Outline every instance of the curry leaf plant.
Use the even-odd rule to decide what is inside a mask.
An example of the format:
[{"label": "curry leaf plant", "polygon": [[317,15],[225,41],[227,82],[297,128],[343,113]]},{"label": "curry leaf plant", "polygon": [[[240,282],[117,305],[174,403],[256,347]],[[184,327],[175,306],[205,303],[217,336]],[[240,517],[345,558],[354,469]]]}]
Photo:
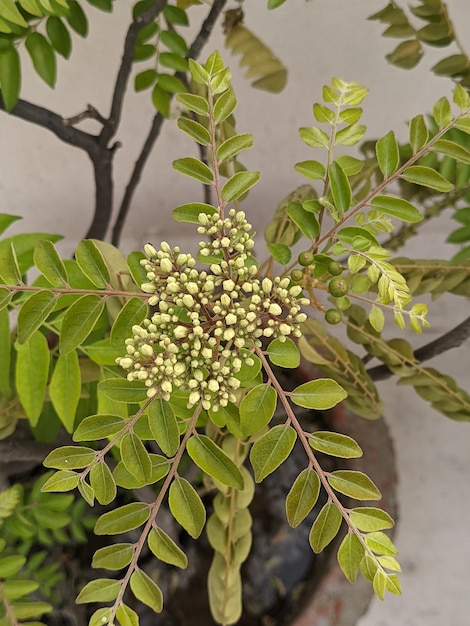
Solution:
[{"label": "curry leaf plant", "polygon": [[[363,161],[344,152],[364,138],[361,104],[368,93],[364,86],[335,78],[323,91],[323,102],[313,105],[314,124],[300,128],[300,139],[315,151],[314,158],[297,163],[294,168],[316,186],[302,185],[280,204],[266,230],[268,257],[261,265],[254,256],[255,234],[240,204],[261,174],[234,167],[235,158],[254,143],[251,134],[221,134],[220,128],[238,106],[229,69],[216,51],[203,65],[188,59],[194,92],[176,96],[183,110],[177,126],[208,153],[206,161],[189,155],[173,161],[174,170],[212,188],[214,202],[190,202],[173,209],[176,221],[193,223],[201,239],[196,257],[166,243],[144,245],[144,253],[132,252],[126,260],[112,245],[88,238],[78,245],[73,260],[62,260],[53,244],[58,238],[42,234],[9,237],[0,241],[0,344],[5,355],[0,376],[0,390],[6,406],[0,422],[2,437],[10,435],[21,417],[38,433],[54,424],[66,430],[72,440],[48,453],[43,465],[53,470],[41,485],[42,498],[76,489],[88,505],[103,507],[93,530],[105,543],[93,554],[92,567],[110,572],[85,583],[76,602],[106,604],[91,615],[90,624],[139,624],[133,597],[156,612],[164,611],[165,597],[142,557],[147,553],[176,568],[187,568],[189,557],[161,521],[164,507],[191,538],[197,540],[204,531],[214,552],[207,583],[212,618],[222,626],[239,622],[242,611],[242,566],[249,554],[252,540],[250,505],[257,485],[284,463],[298,442],[306,461],[285,497],[286,518],[293,528],[305,521],[323,491],[327,498],[309,532],[309,546],[317,554],[333,543],[340,568],[351,583],[362,574],[380,598],[400,592],[396,546],[385,532],[394,525],[389,513],[372,505],[382,498],[372,478],[349,465],[363,453],[357,442],[346,434],[306,428],[297,408],[327,411],[343,401],[370,420],[381,415],[380,399],[362,360],[327,333],[328,326],[344,320],[353,339],[439,408],[445,386],[453,395],[443,412],[456,419],[470,419],[470,398],[447,377],[419,366],[407,342],[381,338],[390,313],[400,330],[408,323],[418,334],[426,324],[426,305],[412,301],[416,265],[395,262],[380,241],[380,233],[393,233],[397,222],[417,223],[422,217],[417,207],[393,192],[401,180],[432,189],[451,190],[452,184],[421,160],[433,152],[467,158],[448,136],[453,128],[470,131],[470,102],[461,85],[454,91],[455,114],[446,98],[438,101],[433,112],[439,129],[430,135],[422,115],[410,120],[411,155],[403,162],[392,130],[376,142],[375,149],[380,176],[376,185],[356,192],[354,178],[362,171]],[[48,603],[16,601],[38,587],[18,576],[26,560],[10,553],[0,559],[1,606],[15,624],[50,611]],[[307,378],[287,390],[278,372],[296,370],[302,357],[324,370],[325,376]],[[13,491],[0,492],[0,516],[11,514]],[[325,454],[345,461],[344,469],[325,470],[320,459]],[[142,488],[150,489],[153,498],[142,502],[133,496]],[[34,266],[40,275],[30,284],[25,275]],[[18,311],[16,329],[10,331],[10,311]],[[13,220],[3,215],[4,229]]]}]

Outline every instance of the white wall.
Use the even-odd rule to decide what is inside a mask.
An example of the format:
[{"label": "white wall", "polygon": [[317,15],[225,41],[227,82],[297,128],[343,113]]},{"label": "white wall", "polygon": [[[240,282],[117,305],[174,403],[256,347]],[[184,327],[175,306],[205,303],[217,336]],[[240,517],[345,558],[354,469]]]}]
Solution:
[{"label": "white wall", "polygon": [[[246,208],[258,231],[262,232],[267,217],[281,198],[304,181],[293,169],[293,163],[313,155],[298,138],[297,127],[313,123],[311,103],[321,98],[321,89],[333,76],[359,81],[371,90],[363,106],[370,137],[376,137],[393,127],[403,139],[406,135],[405,121],[420,112],[426,113],[437,98],[451,93],[450,81],[432,76],[427,70],[440,57],[441,51],[430,51],[417,69],[406,72],[388,65],[383,57],[399,42],[380,37],[384,25],[366,21],[367,16],[385,6],[386,0],[290,0],[276,12],[267,13],[264,0],[245,0],[246,23],[276,50],[289,69],[289,84],[279,97],[251,89],[226,50],[223,55],[234,68],[234,82],[240,103],[237,115],[239,132],[255,132],[255,148],[243,160],[249,168],[262,170],[262,180],[249,197]],[[404,565],[404,597],[374,604],[360,626],[462,626],[468,622],[469,503],[467,481],[469,452],[468,426],[451,422],[433,412],[409,390],[399,390],[391,383],[382,385],[388,419],[397,442],[400,477],[401,512],[398,539]],[[58,232],[75,240],[85,234],[92,216],[93,194],[91,167],[84,154],[63,144],[46,131],[1,113],[0,195],[2,212],[20,214],[25,218],[15,231],[34,230]],[[132,2],[120,0],[112,17],[87,8],[92,19],[90,37],[84,41],[75,38],[71,62],[60,62],[57,91],[50,91],[25,65],[23,98],[46,106],[66,117],[79,113],[90,103],[106,115],[121,51],[113,43],[122,39]],[[147,240],[189,238],[192,229],[172,223],[168,216],[174,205],[200,198],[199,186],[172,171],[170,161],[194,150],[190,142],[175,129],[174,121],[167,123],[136,195],[123,242],[126,248],[138,246]],[[128,93],[124,123],[117,137],[123,144],[116,157],[116,208],[120,201],[130,170],[145,137],[152,111],[146,94]],[[430,316],[433,327],[423,341],[427,341],[466,316],[466,302],[456,299],[445,303]],[[447,259],[452,252],[443,242],[446,221],[437,222],[409,251],[416,256],[432,253]],[[470,51],[470,5],[468,0],[447,1],[462,43]],[[470,362],[468,346],[450,353],[443,366],[468,388]],[[214,37],[215,46],[223,50],[221,33]]]}]

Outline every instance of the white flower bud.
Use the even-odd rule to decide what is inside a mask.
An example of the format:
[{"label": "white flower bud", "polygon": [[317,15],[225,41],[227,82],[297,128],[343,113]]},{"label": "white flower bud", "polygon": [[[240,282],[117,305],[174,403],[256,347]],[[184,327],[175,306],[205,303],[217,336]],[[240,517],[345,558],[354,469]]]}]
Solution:
[{"label": "white flower bud", "polygon": [[199,288],[196,282],[188,282],[186,285],[186,290],[187,290],[189,294],[195,295],[199,292]]},{"label": "white flower bud", "polygon": [[150,398],[154,397],[157,392],[155,388],[153,387],[152,387],[148,389],[146,394],[148,398]]},{"label": "white flower bud", "polygon": [[263,330],[263,336],[269,338],[267,337],[271,337],[274,333],[274,331],[272,327],[268,327]]},{"label": "white flower bud", "polygon": [[179,376],[180,376],[185,372],[186,368],[185,364],[181,362],[179,362],[174,365],[174,375]]},{"label": "white flower bud", "polygon": [[277,316],[281,315],[282,311],[282,309],[279,304],[275,303],[271,303],[273,304],[270,304],[268,311],[271,315],[276,316]]},{"label": "white flower bud", "polygon": [[187,336],[189,331],[187,327],[182,326],[178,326],[174,329],[173,333],[176,339],[182,339]]},{"label": "white flower bud", "polygon": [[220,243],[221,247],[226,248],[228,248],[230,245],[230,239],[227,237],[223,237],[220,241]]},{"label": "white flower bud", "polygon": [[169,258],[162,258],[160,262],[160,267],[163,272],[167,274],[171,274],[173,270],[173,266]]},{"label": "white flower bud", "polygon": [[225,317],[225,321],[227,325],[233,325],[237,323],[237,316],[232,313],[230,313]]},{"label": "white flower bud", "polygon": [[296,297],[302,293],[302,287],[299,285],[295,285],[289,289],[289,295],[293,297]]},{"label": "white flower bud", "polygon": [[210,391],[213,392],[217,392],[219,389],[219,384],[216,380],[212,379],[210,379],[207,386]]},{"label": "white flower bud", "polygon": [[296,317],[295,319],[296,323],[304,323],[307,319],[307,315],[304,313],[299,313]]},{"label": "white flower bud", "polygon": [[184,294],[182,298],[182,302],[184,306],[190,308],[194,306],[194,301],[195,303],[193,296],[190,294]]},{"label": "white flower bud", "polygon": [[225,330],[223,334],[223,339],[226,341],[230,341],[235,335],[235,331],[233,328],[229,328]]},{"label": "white flower bud", "polygon": [[171,393],[172,391],[172,385],[170,381],[166,380],[161,383],[161,388],[164,393]]},{"label": "white flower bud", "polygon": [[199,391],[194,391],[190,393],[189,399],[188,401],[190,405],[194,405],[198,403],[200,399],[200,395]]},{"label": "white flower bud", "polygon": [[224,291],[230,292],[234,290],[235,286],[235,284],[233,280],[229,279],[223,281],[223,287]]},{"label": "white flower bud", "polygon": [[149,243],[148,243],[144,245],[144,251],[146,255],[149,259],[156,258],[157,256],[157,252],[153,245]]},{"label": "white flower bud", "polygon": [[142,284],[141,285],[141,290],[145,293],[150,293],[150,294],[155,292],[155,284],[153,283],[144,283]]},{"label": "white flower bud", "polygon": [[292,328],[287,324],[284,323],[280,324],[278,329],[280,334],[286,336],[291,334]]},{"label": "white flower bud", "polygon": [[153,347],[147,344],[143,344],[140,348],[140,353],[144,356],[150,357],[153,356],[154,352]]},{"label": "white flower bud", "polygon": [[133,363],[133,359],[132,359],[128,357],[124,357],[116,359],[116,363],[120,365],[123,369],[129,369],[132,367]]},{"label": "white flower bud", "polygon": [[267,277],[263,279],[261,284],[263,292],[267,294],[269,294],[272,290],[273,282],[268,278]]}]

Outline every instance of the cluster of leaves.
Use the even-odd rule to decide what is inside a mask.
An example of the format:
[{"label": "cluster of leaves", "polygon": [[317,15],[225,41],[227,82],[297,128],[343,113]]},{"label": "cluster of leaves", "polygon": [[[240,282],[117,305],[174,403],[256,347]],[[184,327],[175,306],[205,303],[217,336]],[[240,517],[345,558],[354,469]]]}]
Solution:
[{"label": "cluster of leaves", "polygon": [[[12,0],[5,0],[2,4],[0,23],[0,84],[3,102],[6,109],[10,111],[18,99],[21,89],[21,57],[17,49],[19,44],[23,42],[37,74],[51,87],[55,85],[57,73],[57,53],[68,60],[72,49],[72,39],[69,28],[81,37],[86,37],[88,32],[88,21],[82,6],[75,0],[22,0],[17,3]],[[112,10],[112,0],[88,0],[89,4],[108,12]]]},{"label": "cluster of leaves", "polygon": [[[310,187],[302,189],[276,216],[270,259],[290,263],[290,244],[308,233],[312,247],[299,260],[301,276],[274,277],[272,262],[265,273],[247,251],[251,248],[243,219],[227,229],[224,216],[230,204],[239,202],[259,179],[259,172],[231,170],[235,157],[253,144],[251,135],[237,134],[222,140],[218,127],[233,114],[237,101],[230,83],[230,73],[216,52],[202,65],[189,61],[192,80],[201,87],[197,94],[178,94],[179,103],[200,119],[181,118],[179,127],[209,152],[208,164],[191,156],[175,160],[174,169],[213,188],[216,203],[188,203],[174,209],[176,220],[200,224],[210,223],[211,244],[202,244],[198,259],[227,290],[223,299],[188,280],[178,268],[188,257],[175,249],[174,258],[149,246],[148,253],[161,260],[154,266],[136,252],[126,259],[111,245],[86,239],[77,246],[74,260],[62,261],[54,246],[54,238],[37,235],[4,238],[0,251],[1,301],[8,368],[2,383],[9,399],[17,398],[24,416],[39,435],[46,416],[49,429],[63,425],[77,443],[57,448],[46,457],[45,466],[57,470],[41,485],[44,496],[77,488],[87,504],[114,505],[96,520],[95,534],[109,537],[137,530],[135,542],[112,543],[95,552],[92,567],[125,574],[92,580],[79,592],[78,603],[107,602],[112,605],[95,611],[90,623],[137,623],[138,617],[126,599],[129,592],[158,613],[163,607],[162,590],[140,564],[142,550],[147,546],[157,559],[180,568],[188,566],[185,552],[160,526],[158,514],[166,502],[175,521],[195,540],[205,528],[215,554],[209,574],[209,601],[215,620],[222,624],[237,623],[241,612],[241,567],[251,546],[251,516],[248,509],[255,486],[285,462],[298,439],[306,453],[306,465],[286,497],[286,517],[293,527],[299,526],[315,505],[322,487],[328,499],[310,530],[310,546],[321,553],[339,533],[343,519],[349,529],[338,550],[338,562],[349,581],[355,580],[360,570],[381,598],[387,592],[400,593],[395,547],[384,532],[394,524],[386,512],[369,506],[347,508],[340,498],[371,502],[382,496],[368,475],[352,470],[323,471],[316,452],[350,460],[363,455],[360,447],[351,437],[335,433],[306,431],[296,416],[294,406],[323,411],[346,399],[348,390],[366,389],[377,413],[380,409],[375,390],[362,380],[363,367],[354,372],[344,352],[330,362],[333,378],[317,378],[286,392],[271,366],[293,369],[301,362],[292,315],[299,315],[294,299],[285,310],[271,297],[295,298],[303,289],[317,301],[314,291],[328,289],[331,297],[344,302],[343,267],[337,255],[367,260],[354,274],[370,274],[378,266],[380,275],[369,277],[368,289],[379,283],[376,304],[400,310],[409,300],[405,279],[381,257],[373,230],[387,215],[416,219],[416,208],[380,192],[412,167],[413,160],[401,169],[394,159],[396,146],[390,135],[378,142],[377,151],[384,183],[359,205],[375,212],[348,230],[342,223],[357,214],[348,177],[359,171],[359,159],[331,156],[334,146],[355,144],[363,135],[358,106],[367,92],[359,85],[337,80],[325,90],[328,105],[316,105],[313,112],[332,127],[331,137],[316,127],[300,129],[305,142],[328,149],[328,166],[316,161],[301,162],[296,168],[323,183],[323,195],[317,198]],[[124,342],[149,315],[149,304],[178,325],[171,350],[187,369],[187,353],[194,362],[204,327],[213,326],[221,346],[213,355],[236,381],[234,398],[218,406],[192,400],[192,390],[176,387],[167,393],[149,389],[143,377],[125,377],[121,364]],[[213,511],[208,520],[198,481],[192,484],[183,472],[189,460],[201,471],[203,489],[213,494]],[[126,491],[150,486],[156,495],[153,502],[116,503],[120,489]],[[244,292],[247,306],[263,323],[236,335],[233,324],[249,329],[251,317],[239,314],[237,300]],[[134,357],[139,368],[158,364],[163,352],[157,347]],[[300,349],[309,357],[311,329],[307,323]],[[181,309],[180,301],[202,320],[201,331],[189,331],[196,318]],[[8,311],[18,310],[17,326],[11,342]],[[40,273],[31,285],[25,282],[24,275],[33,265]],[[234,348],[245,350],[244,362],[227,359]],[[323,212],[333,218],[333,226],[322,235]],[[165,290],[148,288],[158,279],[170,286]],[[277,404],[284,408],[284,419],[273,421]],[[272,337],[272,327],[280,330],[265,347],[259,337]],[[266,312],[260,312],[258,291],[264,293]],[[243,277],[250,275],[253,295]],[[14,218],[3,217],[5,229]],[[276,283],[281,291],[270,293]],[[209,375],[201,369],[202,381]]]},{"label": "cluster of leaves", "polygon": [[22,485],[16,484],[0,493],[0,525],[2,537],[0,543],[0,619],[6,619],[6,624],[19,624],[31,618],[36,618],[52,610],[51,602],[57,601],[55,588],[64,575],[59,569],[59,564],[49,556],[42,546],[50,550],[52,545],[60,545],[86,541],[85,529],[90,529],[94,522],[92,517],[83,517],[85,503],[81,500],[76,501],[72,495],[43,493],[41,489],[47,478],[45,473],[26,493]]}]

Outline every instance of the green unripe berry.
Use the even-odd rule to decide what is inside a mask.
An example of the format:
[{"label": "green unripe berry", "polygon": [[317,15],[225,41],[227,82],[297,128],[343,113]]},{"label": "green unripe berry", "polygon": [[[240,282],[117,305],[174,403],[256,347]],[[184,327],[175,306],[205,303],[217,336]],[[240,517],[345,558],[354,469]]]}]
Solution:
[{"label": "green unripe berry", "polygon": [[339,277],[335,277],[329,282],[328,286],[328,290],[331,295],[335,297],[341,297],[345,296],[348,292],[348,285],[347,281]]},{"label": "green unripe berry", "polygon": [[295,283],[299,283],[302,279],[304,275],[303,271],[299,269],[293,269],[291,273],[291,280]]},{"label": "green unripe berry", "polygon": [[338,276],[343,272],[344,268],[339,262],[335,261],[331,261],[328,265],[327,268],[329,273],[333,276]]},{"label": "green unripe berry", "polygon": [[336,309],[330,309],[326,311],[325,316],[325,320],[328,324],[335,325],[341,322],[342,318],[342,315],[340,311]]},{"label": "green unripe berry", "polygon": [[314,256],[311,252],[305,251],[306,252],[301,252],[298,256],[298,263],[304,267],[308,266],[312,264],[314,260]]}]

